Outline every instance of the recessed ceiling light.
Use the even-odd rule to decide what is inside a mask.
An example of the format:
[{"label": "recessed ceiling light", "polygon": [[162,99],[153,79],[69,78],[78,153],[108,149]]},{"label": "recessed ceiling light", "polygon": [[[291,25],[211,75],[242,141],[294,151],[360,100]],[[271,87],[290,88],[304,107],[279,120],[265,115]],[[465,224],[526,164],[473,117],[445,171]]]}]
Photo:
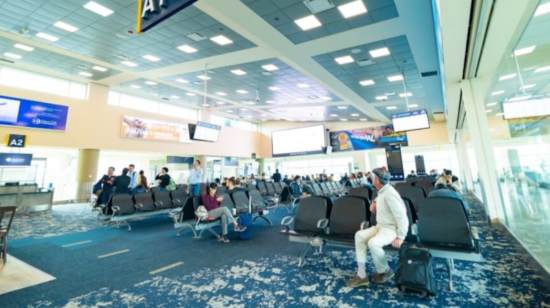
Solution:
[{"label": "recessed ceiling light", "polygon": [[138,85],[132,85],[130,87],[135,89],[139,89],[142,87]]},{"label": "recessed ceiling light", "polygon": [[93,1],[91,1],[84,5],[84,9],[85,8],[104,17],[111,15],[113,12],[113,11]]},{"label": "recessed ceiling light", "polygon": [[279,118],[274,118],[274,120],[278,121],[282,119]]},{"label": "recessed ceiling light", "polygon": [[67,31],[70,32],[75,32],[79,30],[78,28],[60,21],[59,21],[55,23],[54,26]]},{"label": "recessed ceiling light", "polygon": [[502,94],[506,91],[503,90],[499,90],[501,91],[496,91],[491,93],[491,96],[494,96]]},{"label": "recessed ceiling light", "polygon": [[210,38],[211,40],[220,45],[225,45],[233,43],[233,41],[222,35],[221,35],[214,37]]},{"label": "recessed ceiling light", "polygon": [[341,12],[344,18],[350,18],[367,12],[367,9],[364,4],[362,0],[356,0],[343,5],[338,6],[339,11]]},{"label": "recessed ceiling light", "polygon": [[409,107],[412,108],[416,108],[419,106],[416,104],[410,104]]},{"label": "recessed ceiling light", "polygon": [[339,64],[341,65],[350,63],[354,62],[354,60],[351,56],[347,55],[349,56],[338,57],[340,58],[335,58],[335,61]]},{"label": "recessed ceiling light", "polygon": [[203,75],[201,75],[197,76],[198,79],[205,80],[210,80],[211,78],[207,76]]},{"label": "recessed ceiling light", "polygon": [[406,92],[408,93],[400,93],[399,96],[402,97],[411,97],[413,94],[410,92]]},{"label": "recessed ceiling light", "polygon": [[232,110],[228,110],[225,112],[229,113],[233,113],[233,111]]},{"label": "recessed ceiling light", "polygon": [[176,82],[183,83],[188,83],[188,81],[184,79],[179,78],[175,80]]},{"label": "recessed ceiling light", "polygon": [[227,94],[223,92],[217,92],[214,94],[221,96],[226,96]]},{"label": "recessed ceiling light", "polygon": [[498,113],[494,116],[504,116],[504,113]]},{"label": "recessed ceiling light", "polygon": [[263,65],[262,68],[268,71],[274,71],[279,69],[278,67],[272,64],[267,64],[269,65]]},{"label": "recessed ceiling light", "polygon": [[330,114],[331,117],[336,117],[339,115],[335,114]]},{"label": "recessed ceiling light", "polygon": [[243,94],[247,94],[249,92],[245,90],[236,90],[237,93]]},{"label": "recessed ceiling light", "polygon": [[79,76],[80,75],[88,77],[92,77],[93,75],[93,74],[86,72],[79,72]]},{"label": "recessed ceiling light", "polygon": [[395,106],[388,106],[387,108],[386,106],[387,110],[394,110],[398,108]]},{"label": "recessed ceiling light", "polygon": [[527,54],[532,53],[536,47],[536,45],[531,46],[515,50],[514,52],[514,56],[519,56]]},{"label": "recessed ceiling light", "polygon": [[341,118],[340,121],[347,121],[347,119],[343,118]]},{"label": "recessed ceiling light", "polygon": [[189,96],[196,96],[196,94],[195,93],[187,92],[186,95]]},{"label": "recessed ceiling light", "polygon": [[227,103],[220,101],[218,101],[217,104],[220,105],[224,105]]},{"label": "recessed ceiling light", "polygon": [[45,33],[40,32],[36,34],[37,37],[48,40],[54,42],[59,40],[60,39],[56,37]]},{"label": "recessed ceiling light", "polygon": [[5,51],[4,56],[15,59],[21,59],[22,57],[22,56],[15,54],[7,52],[6,53]]},{"label": "recessed ceiling light", "polygon": [[514,78],[517,75],[514,73],[512,74],[504,75],[499,78],[499,81],[510,79]]},{"label": "recessed ceiling light", "polygon": [[277,87],[269,87],[268,89],[273,91],[277,91],[281,89]]},{"label": "recessed ceiling light", "polygon": [[359,115],[360,114],[355,113],[350,115],[353,117],[358,117]]},{"label": "recessed ceiling light", "polygon": [[490,103],[486,104],[487,107],[491,107],[496,105],[499,103],[495,102]]},{"label": "recessed ceiling light", "polygon": [[375,98],[378,100],[387,100],[388,97],[384,95],[385,96],[376,96]]},{"label": "recessed ceiling light", "polygon": [[546,67],[541,67],[536,69],[534,72],[535,73],[543,72],[546,71],[550,70],[550,66],[544,66]]},{"label": "recessed ceiling light", "polygon": [[253,101],[248,101],[247,104],[251,105],[255,105],[256,103]]},{"label": "recessed ceiling light", "polygon": [[29,52],[34,50],[34,48],[29,46],[17,43],[17,44],[14,45],[14,47],[25,51],[29,51]]},{"label": "recessed ceiling light", "polygon": [[395,76],[390,76],[388,77],[388,81],[393,82],[399,81],[403,80],[403,76],[401,75],[393,75]]},{"label": "recessed ceiling light", "polygon": [[536,84],[531,84],[529,85],[525,85],[521,87],[520,86],[520,90],[524,90],[532,88],[536,86]]},{"label": "recessed ceiling light", "polygon": [[138,66],[136,65],[138,64],[128,61],[122,61],[121,63],[127,66],[134,67]]},{"label": "recessed ceiling light", "polygon": [[262,114],[259,116],[263,117],[267,117],[267,115],[266,114]]},{"label": "recessed ceiling light", "polygon": [[205,107],[210,107],[210,105],[206,103],[202,103],[204,104],[200,104]]},{"label": "recessed ceiling light", "polygon": [[170,98],[175,99],[179,99],[180,97],[181,96],[173,95],[171,96],[170,97]]},{"label": "recessed ceiling light", "polygon": [[186,53],[192,53],[197,52],[197,49],[194,48],[188,45],[181,45],[183,46],[176,47],[180,50]]},{"label": "recessed ceiling light", "polygon": [[337,106],[337,109],[346,109],[349,107],[345,106]]},{"label": "recessed ceiling light", "polygon": [[150,61],[155,62],[157,62],[161,60],[161,59],[155,56],[151,55],[144,55],[143,58]]},{"label": "recessed ceiling light", "polygon": [[365,118],[361,118],[360,121],[367,121],[367,119]]},{"label": "recessed ceiling light", "polygon": [[152,81],[145,81],[145,84],[152,85],[157,85],[157,83]]},{"label": "recessed ceiling light", "polygon": [[268,104],[272,104],[275,102],[271,100],[267,100],[266,103]]},{"label": "recessed ceiling light", "polygon": [[369,51],[369,52],[373,58],[376,58],[390,55],[390,52],[388,48],[386,47],[378,49],[377,49]]},{"label": "recessed ceiling light", "polygon": [[295,99],[299,102],[304,102],[305,100],[301,98]]},{"label": "recessed ceiling light", "polygon": [[304,31],[306,31],[314,28],[319,27],[322,25],[320,21],[313,15],[312,15],[293,21]]},{"label": "recessed ceiling light", "polygon": [[511,98],[507,100],[508,102],[517,101],[527,100],[533,96],[531,95],[522,95],[524,96],[519,96]]},{"label": "recessed ceiling light", "polygon": [[330,97],[325,96],[325,97],[320,98],[325,101],[330,101],[333,99]]},{"label": "recessed ceiling light", "polygon": [[245,108],[240,108],[241,111],[247,111],[247,109]]},{"label": "recessed ceiling light", "polygon": [[102,67],[98,66],[94,66],[93,68],[92,66],[92,69],[103,72],[107,71],[109,69]]},{"label": "recessed ceiling light", "polygon": [[491,111],[493,110],[489,109],[485,111],[487,112],[485,113],[488,113],[493,112]]},{"label": "recessed ceiling light", "polygon": [[534,15],[535,17],[538,16],[548,13],[550,13],[550,2],[543,4],[539,5],[539,6],[536,11]]},{"label": "recessed ceiling light", "polygon": [[365,80],[358,82],[363,86],[373,85],[376,83],[372,80]]},{"label": "recessed ceiling light", "polygon": [[247,115],[246,118],[252,118],[252,115]]},{"label": "recessed ceiling light", "polygon": [[309,88],[309,85],[304,83],[300,83],[302,84],[298,84],[296,85],[300,88]]},{"label": "recessed ceiling light", "polygon": [[235,70],[233,70],[230,72],[236,75],[244,75],[248,74],[244,71],[239,69]]}]

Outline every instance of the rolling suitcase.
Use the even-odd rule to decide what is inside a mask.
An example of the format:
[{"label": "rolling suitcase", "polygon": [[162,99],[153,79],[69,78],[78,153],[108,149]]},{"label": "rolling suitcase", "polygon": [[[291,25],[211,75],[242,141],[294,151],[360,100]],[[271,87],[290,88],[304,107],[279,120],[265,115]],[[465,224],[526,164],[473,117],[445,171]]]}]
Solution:
[{"label": "rolling suitcase", "polygon": [[407,245],[402,245],[399,255],[399,264],[396,276],[396,285],[399,290],[405,294],[406,292],[420,294],[425,299],[429,299],[430,296],[436,296],[437,290],[432,264],[432,256],[428,251],[421,249],[411,247]]}]

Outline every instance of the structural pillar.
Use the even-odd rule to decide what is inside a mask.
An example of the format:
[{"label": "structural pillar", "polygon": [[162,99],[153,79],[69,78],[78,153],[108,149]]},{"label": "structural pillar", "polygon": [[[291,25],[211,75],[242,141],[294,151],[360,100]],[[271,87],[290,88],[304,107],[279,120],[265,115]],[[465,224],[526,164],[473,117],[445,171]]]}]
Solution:
[{"label": "structural pillar", "polygon": [[466,185],[467,191],[472,192],[474,191],[473,176],[472,178],[471,168],[464,135],[465,131],[461,129],[462,130],[457,130],[457,154],[459,162],[461,169],[461,174],[463,174]]},{"label": "structural pillar", "polygon": [[76,199],[79,200],[86,201],[91,198],[92,188],[97,179],[96,178],[98,169],[99,161],[100,150],[96,149],[80,149],[78,153],[76,182],[77,180],[76,195]]},{"label": "structural pillar", "polygon": [[361,172],[365,173],[367,171],[366,158],[366,151],[354,151],[352,156],[354,165],[355,167],[355,164],[358,164],[359,169],[357,170],[356,171],[354,167],[353,169],[353,173]]}]

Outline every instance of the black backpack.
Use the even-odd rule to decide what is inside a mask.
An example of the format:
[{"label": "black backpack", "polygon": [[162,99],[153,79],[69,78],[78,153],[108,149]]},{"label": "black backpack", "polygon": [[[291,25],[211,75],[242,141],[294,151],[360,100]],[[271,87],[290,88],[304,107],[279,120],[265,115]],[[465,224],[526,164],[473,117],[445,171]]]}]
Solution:
[{"label": "black backpack", "polygon": [[416,248],[412,248],[407,245],[402,245],[399,255],[399,264],[396,276],[396,285],[399,290],[404,293],[409,292],[420,294],[425,299],[429,299],[430,296],[435,296],[437,292],[436,284],[432,266],[432,255],[426,250]]}]

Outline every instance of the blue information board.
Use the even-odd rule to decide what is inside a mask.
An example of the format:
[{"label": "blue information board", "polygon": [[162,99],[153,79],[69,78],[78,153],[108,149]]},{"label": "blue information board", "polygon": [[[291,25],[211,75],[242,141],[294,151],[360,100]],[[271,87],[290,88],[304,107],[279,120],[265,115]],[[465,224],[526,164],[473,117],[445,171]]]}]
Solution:
[{"label": "blue information board", "polygon": [[65,131],[66,129],[68,114],[68,106],[58,105],[35,101],[3,96],[0,96],[0,125],[54,130]]},{"label": "blue information board", "polygon": [[13,167],[30,166],[32,160],[33,154],[10,153],[9,153],[0,153],[0,167]]},{"label": "blue information board", "polygon": [[162,1],[158,0],[138,0],[138,22],[137,29],[138,33],[145,32],[173,15],[198,1],[199,0],[166,0]]}]

